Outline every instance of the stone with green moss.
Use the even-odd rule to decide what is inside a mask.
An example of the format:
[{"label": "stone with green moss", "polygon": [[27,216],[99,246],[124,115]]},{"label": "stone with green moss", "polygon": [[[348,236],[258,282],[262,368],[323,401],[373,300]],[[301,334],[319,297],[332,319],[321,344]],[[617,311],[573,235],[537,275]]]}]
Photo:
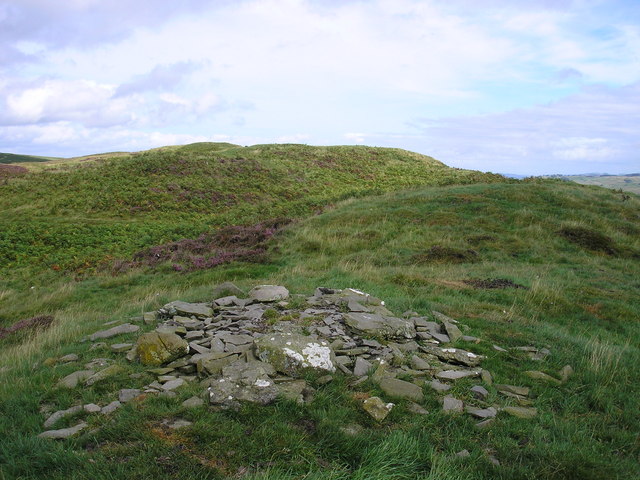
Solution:
[{"label": "stone with green moss", "polygon": [[144,365],[159,366],[182,357],[189,352],[189,346],[187,342],[176,334],[155,331],[144,334],[138,338],[136,345],[136,352],[139,359]]},{"label": "stone with green moss", "polygon": [[272,365],[279,372],[295,377],[301,376],[304,372],[313,371],[323,373],[336,371],[336,359],[333,351],[327,342],[314,339],[309,336],[291,333],[274,333],[265,335],[255,341],[256,354],[259,359]]}]

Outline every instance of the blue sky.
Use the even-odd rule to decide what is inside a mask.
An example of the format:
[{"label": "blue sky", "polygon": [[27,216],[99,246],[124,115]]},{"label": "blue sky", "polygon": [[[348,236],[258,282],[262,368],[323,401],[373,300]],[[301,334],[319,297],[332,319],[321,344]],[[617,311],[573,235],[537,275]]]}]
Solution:
[{"label": "blue sky", "polygon": [[404,148],[433,156],[448,165],[497,172],[525,174],[605,172],[624,173],[640,172],[640,2],[636,0],[237,0],[131,1],[115,0],[0,0],[0,151],[58,156],[71,156],[110,151],[130,151],[200,141],[226,141],[243,145],[262,143],[361,144]]}]

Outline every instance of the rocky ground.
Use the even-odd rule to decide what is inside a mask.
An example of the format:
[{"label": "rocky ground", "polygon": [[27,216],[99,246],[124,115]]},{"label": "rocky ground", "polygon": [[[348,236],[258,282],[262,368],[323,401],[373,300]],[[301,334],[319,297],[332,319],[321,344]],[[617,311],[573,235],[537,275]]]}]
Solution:
[{"label": "rocky ground", "polygon": [[[483,340],[468,334],[468,327],[435,310],[424,316],[410,311],[396,317],[381,300],[354,289],[317,288],[313,296],[291,295],[284,286],[258,285],[247,294],[232,284],[226,283],[215,288],[212,303],[171,302],[157,311],[94,333],[82,341],[92,341],[90,351],[110,350],[124,354],[129,362],[141,362],[156,379],[143,386],[137,385],[144,374],[131,374],[132,388],[120,390],[117,399],[103,405],[87,404],[56,411],[50,406],[42,407],[46,418],[41,437],[59,439],[75,435],[90,426],[84,420],[70,428],[53,429],[60,420],[68,416],[109,415],[124,403],[139,400],[149,395],[176,396],[176,389],[198,381],[203,393],[182,403],[185,408],[238,408],[243,401],[267,405],[282,396],[302,404],[313,401],[315,391],[339,375],[349,376],[349,387],[356,393],[360,385],[370,381],[378,385],[384,398],[362,394],[358,397],[364,410],[378,422],[383,422],[398,400],[408,402],[409,409],[416,415],[428,415],[423,403],[427,392],[441,396],[442,411],[452,414],[465,414],[475,418],[478,429],[489,425],[501,414],[530,419],[538,414],[529,388],[496,383],[488,370],[482,368],[483,355],[451,346],[460,340],[473,344]],[[74,372],[58,380],[59,389],[91,388],[105,379],[124,373],[123,367],[111,359],[96,357]],[[471,391],[474,402],[466,404],[448,393],[453,383],[462,378],[478,379]],[[523,372],[533,379],[558,385],[567,381],[573,370],[567,365],[555,377],[539,371]],[[534,360],[543,361],[550,351],[529,346],[515,347]],[[73,354],[46,360],[49,365],[79,362],[79,356]],[[140,333],[136,341],[109,343],[124,336]],[[179,419],[170,421],[169,428],[188,427],[189,422]],[[490,390],[496,390],[498,402],[488,403]],[[495,344],[494,350],[506,351]]]}]

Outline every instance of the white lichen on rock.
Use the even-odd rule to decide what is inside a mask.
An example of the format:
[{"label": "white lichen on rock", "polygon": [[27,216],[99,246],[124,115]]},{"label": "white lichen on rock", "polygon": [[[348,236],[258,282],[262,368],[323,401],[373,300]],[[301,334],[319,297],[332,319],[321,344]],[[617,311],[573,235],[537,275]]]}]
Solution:
[{"label": "white lichen on rock", "polygon": [[303,354],[307,359],[310,365],[315,368],[319,368],[334,372],[335,368],[331,360],[331,352],[330,348],[321,345],[317,343],[309,343],[302,351]]}]

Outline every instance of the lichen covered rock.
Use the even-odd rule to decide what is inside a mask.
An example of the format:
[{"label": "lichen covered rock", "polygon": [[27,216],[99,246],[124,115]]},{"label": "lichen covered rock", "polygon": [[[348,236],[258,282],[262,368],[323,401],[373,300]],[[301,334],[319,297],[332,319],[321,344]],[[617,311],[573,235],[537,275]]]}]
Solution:
[{"label": "lichen covered rock", "polygon": [[336,372],[336,359],[333,351],[327,342],[314,339],[308,336],[290,333],[274,333],[265,335],[255,341],[256,354],[259,359],[272,365],[278,372],[294,377],[300,377],[305,371]]},{"label": "lichen covered rock", "polygon": [[413,321],[379,314],[373,314],[358,312],[352,312],[345,315],[344,319],[346,324],[358,332],[371,336],[385,338],[415,338],[416,332]]},{"label": "lichen covered rock", "polygon": [[173,333],[155,332],[148,332],[139,337],[136,346],[136,353],[142,364],[157,366],[173,361],[185,355],[189,352],[189,345],[184,339]]}]

